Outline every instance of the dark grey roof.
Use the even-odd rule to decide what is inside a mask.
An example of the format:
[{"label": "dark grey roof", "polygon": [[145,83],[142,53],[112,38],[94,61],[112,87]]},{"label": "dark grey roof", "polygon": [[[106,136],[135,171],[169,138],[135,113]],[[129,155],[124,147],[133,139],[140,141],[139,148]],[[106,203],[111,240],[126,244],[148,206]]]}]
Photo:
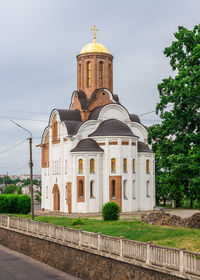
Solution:
[{"label": "dark grey roof", "polygon": [[90,151],[103,152],[103,149],[99,147],[98,143],[93,139],[84,139],[80,141],[75,148],[71,150],[71,152],[75,152]]},{"label": "dark grey roof", "polygon": [[101,106],[97,107],[93,110],[92,111],[89,117],[89,120],[97,120],[100,112],[101,110],[104,106]]},{"label": "dark grey roof", "polygon": [[69,135],[75,135],[78,131],[78,130],[80,127],[82,123],[83,122],[73,121],[64,121],[65,124]]},{"label": "dark grey roof", "polygon": [[144,143],[139,141],[138,144],[138,152],[146,152],[153,153],[151,149],[150,150],[149,146]]},{"label": "dark grey roof", "polygon": [[129,114],[130,120],[134,122],[141,123],[140,118],[135,114]]},{"label": "dark grey roof", "polygon": [[59,109],[55,109],[58,111],[60,118],[61,121],[76,121],[80,122],[82,121],[81,117],[80,112],[79,110],[71,110]]},{"label": "dark grey roof", "polygon": [[109,119],[104,121],[103,121],[95,131],[91,134],[88,136],[133,136],[138,137],[134,135],[131,130],[126,124],[121,121],[114,119]]}]

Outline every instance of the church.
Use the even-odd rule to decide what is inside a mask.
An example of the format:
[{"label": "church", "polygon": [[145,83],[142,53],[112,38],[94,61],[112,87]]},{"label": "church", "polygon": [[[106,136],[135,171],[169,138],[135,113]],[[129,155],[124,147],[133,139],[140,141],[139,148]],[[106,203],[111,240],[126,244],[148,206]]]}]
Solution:
[{"label": "church", "polygon": [[42,208],[69,213],[99,213],[106,202],[111,201],[115,202],[120,206],[121,212],[127,212],[153,210],[155,203],[155,180],[154,155],[147,143],[148,130],[141,122],[138,116],[129,112],[120,102],[120,98],[113,92],[113,56],[104,45],[96,42],[96,34],[98,30],[95,26],[91,28],[93,36],[93,42],[85,45],[77,56],[77,89],[72,94],[69,109],[55,109],[51,112],[48,125],[44,130],[41,141],[42,159]]}]

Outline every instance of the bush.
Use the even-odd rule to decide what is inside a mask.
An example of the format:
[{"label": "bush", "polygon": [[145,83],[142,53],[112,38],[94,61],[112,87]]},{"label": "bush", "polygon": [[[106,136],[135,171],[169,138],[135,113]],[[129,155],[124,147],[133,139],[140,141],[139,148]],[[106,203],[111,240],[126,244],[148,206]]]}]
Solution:
[{"label": "bush", "polygon": [[30,212],[31,208],[31,200],[29,196],[27,195],[9,194],[1,194],[0,197],[0,213],[11,213],[26,214]]},{"label": "bush", "polygon": [[79,218],[77,218],[73,220],[72,225],[84,225],[85,223]]},{"label": "bush", "polygon": [[119,219],[120,207],[114,202],[107,202],[107,203],[103,205],[102,210],[103,219],[106,221],[118,220]]}]

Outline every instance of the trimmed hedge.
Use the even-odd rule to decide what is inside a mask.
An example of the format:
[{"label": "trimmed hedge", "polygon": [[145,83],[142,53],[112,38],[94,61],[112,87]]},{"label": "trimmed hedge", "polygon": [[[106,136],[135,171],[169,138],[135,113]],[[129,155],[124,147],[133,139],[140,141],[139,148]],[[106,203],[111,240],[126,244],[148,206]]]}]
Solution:
[{"label": "trimmed hedge", "polygon": [[30,212],[31,208],[31,200],[30,196],[26,195],[10,194],[1,194],[0,197],[0,213],[11,213],[26,214]]},{"label": "trimmed hedge", "polygon": [[103,205],[102,210],[103,219],[106,221],[118,220],[119,219],[120,209],[119,205],[114,202],[107,202],[107,203]]}]

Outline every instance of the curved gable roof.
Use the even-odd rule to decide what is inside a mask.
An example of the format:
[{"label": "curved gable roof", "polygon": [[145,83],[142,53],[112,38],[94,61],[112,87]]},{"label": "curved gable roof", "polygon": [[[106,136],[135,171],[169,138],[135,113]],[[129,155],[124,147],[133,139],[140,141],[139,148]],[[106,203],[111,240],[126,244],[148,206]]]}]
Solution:
[{"label": "curved gable roof", "polygon": [[94,139],[84,139],[80,141],[75,148],[70,151],[72,152],[79,152],[90,151],[103,152],[103,150]]},{"label": "curved gable roof", "polygon": [[138,152],[146,152],[153,153],[151,149],[150,150],[149,146],[144,143],[139,141],[138,144],[137,148],[138,146]]},{"label": "curved gable roof", "polygon": [[109,119],[104,121],[103,121],[96,130],[91,134],[88,136],[129,136],[136,137],[138,136],[134,135],[130,128],[124,123],[121,121],[114,119]]}]

